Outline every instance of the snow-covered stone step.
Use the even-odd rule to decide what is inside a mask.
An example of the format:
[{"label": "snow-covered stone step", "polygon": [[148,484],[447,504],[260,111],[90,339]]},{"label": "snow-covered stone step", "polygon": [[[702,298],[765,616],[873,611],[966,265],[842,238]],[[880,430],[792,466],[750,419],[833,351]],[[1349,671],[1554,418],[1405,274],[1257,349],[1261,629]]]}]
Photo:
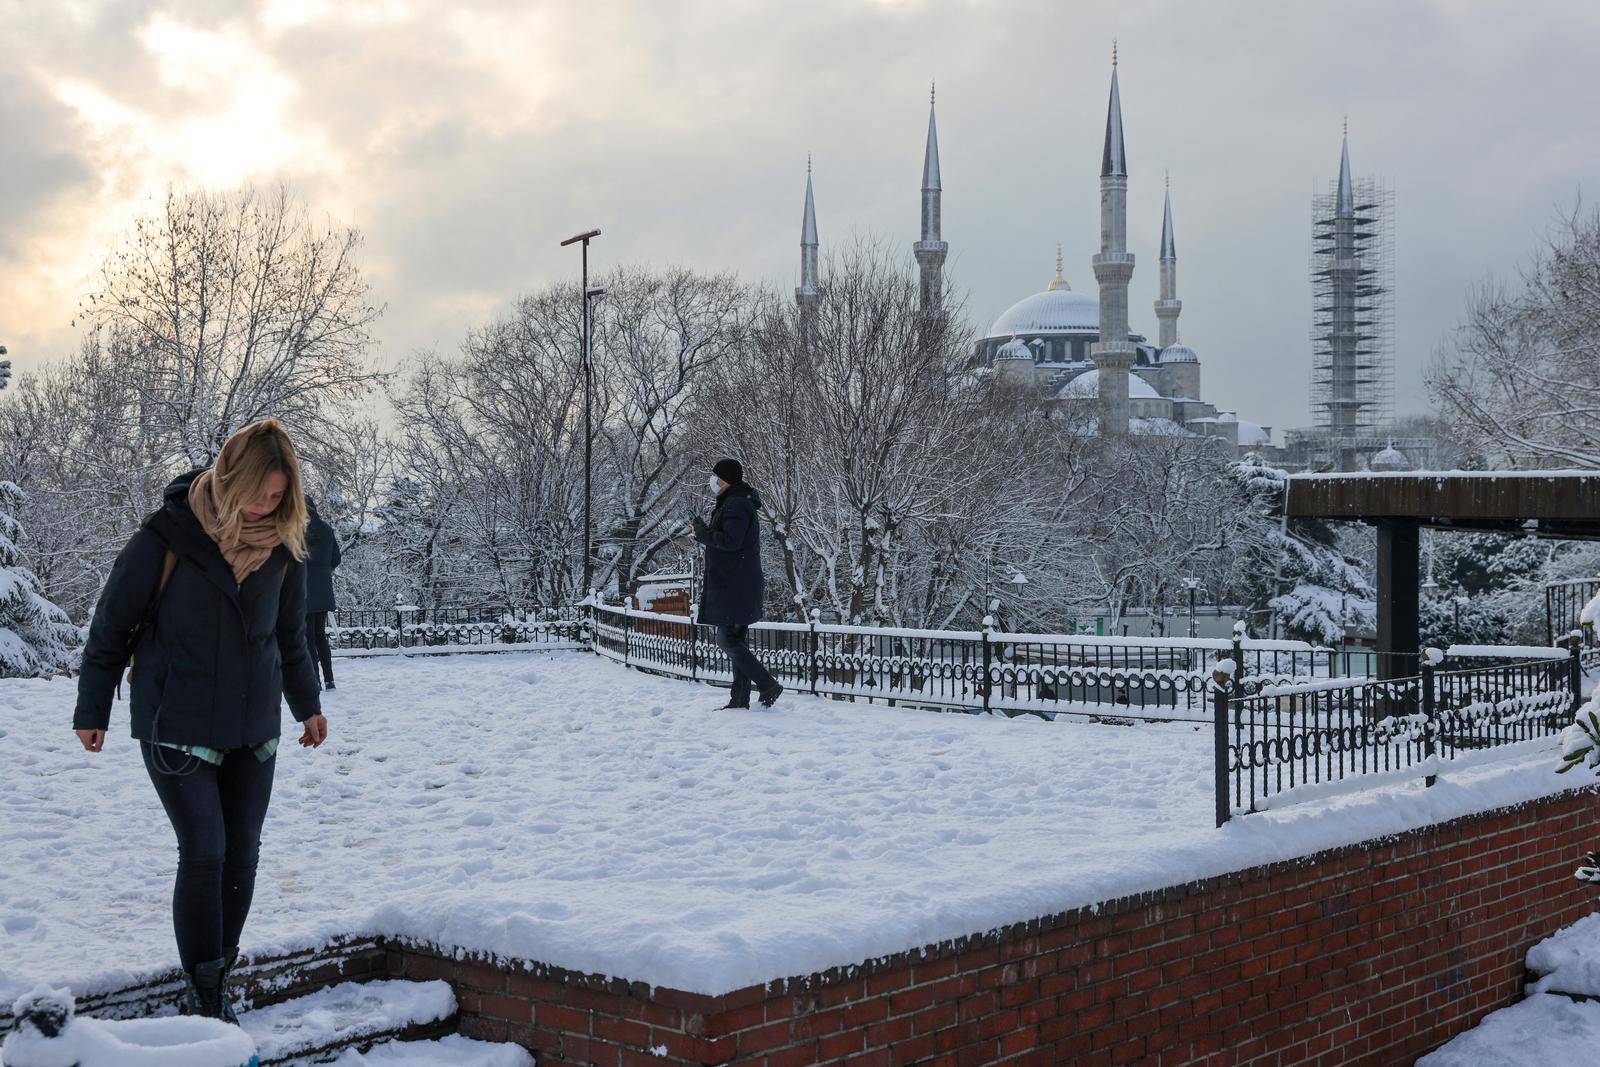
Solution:
[{"label": "snow-covered stone step", "polygon": [[338,1053],[350,1049],[363,1049],[392,1039],[436,1037],[452,1032],[458,1005],[448,984],[442,981],[381,980],[364,983],[341,983],[304,996],[241,1014],[240,1025],[256,1044],[261,1065],[297,1065],[328,1062]]},{"label": "snow-covered stone step", "polygon": [[1600,997],[1600,913],[1593,913],[1559,931],[1530,948],[1526,958],[1527,969],[1536,979],[1528,987],[1528,993],[1557,993],[1577,997]]},{"label": "snow-covered stone step", "polygon": [[531,1053],[516,1045],[484,1042],[457,1035],[451,1035],[429,1041],[390,1041],[364,1052],[349,1050],[332,1062],[332,1067],[436,1067],[447,1064],[451,1067],[534,1067],[535,1061]]},{"label": "snow-covered stone step", "polygon": [[1415,1067],[1563,1067],[1592,1062],[1600,1046],[1600,1002],[1581,1001],[1550,994],[1535,994],[1512,1006],[1489,1014],[1477,1027],[1461,1034],[1442,1047],[1418,1060]]}]

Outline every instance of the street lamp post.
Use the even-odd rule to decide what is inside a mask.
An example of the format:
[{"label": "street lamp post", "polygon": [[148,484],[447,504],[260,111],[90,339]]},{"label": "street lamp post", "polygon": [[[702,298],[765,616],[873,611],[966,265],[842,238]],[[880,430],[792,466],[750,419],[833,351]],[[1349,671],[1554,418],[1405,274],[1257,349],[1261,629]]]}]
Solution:
[{"label": "street lamp post", "polygon": [[582,583],[585,596],[593,592],[590,587],[593,575],[592,562],[592,456],[592,370],[590,354],[590,326],[589,305],[590,295],[587,277],[587,254],[590,240],[602,234],[600,229],[592,229],[559,242],[562,247],[581,242],[582,264],[582,329],[581,352],[584,375],[584,554],[582,570]]},{"label": "street lamp post", "polygon": [[1196,600],[1196,593],[1200,583],[1196,578],[1183,578],[1183,582],[1188,594],[1189,614],[1188,637],[1193,640],[1197,635]]}]

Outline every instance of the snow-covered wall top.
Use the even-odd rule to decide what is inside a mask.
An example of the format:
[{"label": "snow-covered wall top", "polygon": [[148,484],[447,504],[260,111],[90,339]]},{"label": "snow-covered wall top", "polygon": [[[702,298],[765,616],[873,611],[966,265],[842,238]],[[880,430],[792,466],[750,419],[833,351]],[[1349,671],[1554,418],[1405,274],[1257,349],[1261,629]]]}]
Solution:
[{"label": "snow-covered wall top", "polygon": [[1600,471],[1583,469],[1560,469],[1555,470],[1503,471],[1458,470],[1432,471],[1411,470],[1407,471],[1381,471],[1302,473],[1289,475],[1292,481],[1301,481],[1391,479],[1460,479],[1464,478],[1483,479],[1537,479],[1600,478]]}]

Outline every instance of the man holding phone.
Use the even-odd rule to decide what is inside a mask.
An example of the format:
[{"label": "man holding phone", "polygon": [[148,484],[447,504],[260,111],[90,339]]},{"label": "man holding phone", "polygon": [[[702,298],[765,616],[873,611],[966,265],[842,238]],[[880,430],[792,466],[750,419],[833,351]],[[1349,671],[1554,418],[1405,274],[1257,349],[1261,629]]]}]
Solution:
[{"label": "man holding phone", "polygon": [[709,519],[691,518],[689,526],[694,539],[705,546],[704,584],[697,621],[715,626],[717,644],[729,657],[733,680],[728,709],[749,707],[753,687],[764,707],[772,707],[783,691],[783,686],[767,671],[747,645],[748,628],[761,618],[764,584],[760,560],[759,493],[743,481],[742,464],[730,457],[716,463],[707,482],[717,501]]}]

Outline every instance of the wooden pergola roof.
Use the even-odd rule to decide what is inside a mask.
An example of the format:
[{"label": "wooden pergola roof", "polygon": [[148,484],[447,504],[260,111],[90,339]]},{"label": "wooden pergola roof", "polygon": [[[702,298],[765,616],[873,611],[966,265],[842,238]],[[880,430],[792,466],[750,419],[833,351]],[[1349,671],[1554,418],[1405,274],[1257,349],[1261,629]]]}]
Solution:
[{"label": "wooden pergola roof", "polygon": [[1369,522],[1398,521],[1447,530],[1530,534],[1549,538],[1600,540],[1600,471],[1542,471],[1534,472],[1417,472],[1291,475],[1284,505],[1287,517]]}]

